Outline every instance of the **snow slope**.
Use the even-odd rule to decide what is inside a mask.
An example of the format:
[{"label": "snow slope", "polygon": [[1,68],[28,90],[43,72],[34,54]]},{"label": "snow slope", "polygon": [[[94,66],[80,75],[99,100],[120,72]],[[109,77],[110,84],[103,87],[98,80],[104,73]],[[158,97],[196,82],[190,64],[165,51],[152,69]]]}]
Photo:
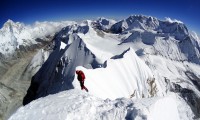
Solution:
[{"label": "snow slope", "polygon": [[[180,120],[181,117],[182,120],[186,120],[189,118],[183,118],[186,114],[185,112],[179,112],[178,109],[180,109],[180,104],[182,105],[185,103],[174,94],[172,94],[165,97],[158,97],[146,99],[140,99],[134,100],[123,98],[119,98],[112,101],[108,99],[104,100],[93,96],[85,92],[78,90],[74,89],[74,90],[65,91],[54,95],[50,95],[44,98],[41,98],[35,101],[34,101],[27,105],[18,109],[18,110],[14,115],[9,118],[9,120],[34,120],[39,119],[44,120],[42,119],[55,120],[89,120],[93,119],[100,120],[109,120],[113,119],[120,120],[127,119],[142,120],[146,119],[147,120]],[[187,115],[192,115],[190,110]],[[186,105],[185,109],[189,110]]]},{"label": "snow slope", "polygon": [[[135,98],[139,98],[146,97],[155,96],[159,90],[157,88],[153,89],[149,82],[153,81],[152,84],[155,85],[155,83],[152,72],[151,71],[147,65],[136,55],[134,50],[131,48],[118,56],[116,56],[112,59],[106,61],[105,66],[106,67],[94,69],[86,69],[82,67],[78,67],[75,69],[79,70],[79,69],[83,71],[84,72],[86,76],[86,80],[85,84],[89,90],[90,93],[100,98],[105,99],[109,98],[114,100],[114,99],[122,97],[129,98],[133,93]],[[74,84],[75,88],[80,89],[80,86],[78,80],[77,82],[77,77],[75,77],[74,82]]]}]

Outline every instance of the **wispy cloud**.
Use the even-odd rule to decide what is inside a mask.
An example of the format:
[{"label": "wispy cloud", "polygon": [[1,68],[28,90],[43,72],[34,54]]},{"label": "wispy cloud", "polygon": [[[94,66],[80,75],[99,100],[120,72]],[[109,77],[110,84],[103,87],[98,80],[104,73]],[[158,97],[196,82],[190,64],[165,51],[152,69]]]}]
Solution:
[{"label": "wispy cloud", "polygon": [[181,21],[176,19],[172,19],[168,17],[165,17],[165,20],[171,23],[177,22],[178,23],[184,23]]}]

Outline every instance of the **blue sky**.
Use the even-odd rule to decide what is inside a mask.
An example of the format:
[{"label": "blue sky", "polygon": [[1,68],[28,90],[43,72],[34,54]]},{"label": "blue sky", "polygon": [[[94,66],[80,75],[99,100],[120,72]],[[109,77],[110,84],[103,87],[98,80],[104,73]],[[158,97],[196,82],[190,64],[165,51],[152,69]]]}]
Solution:
[{"label": "blue sky", "polygon": [[79,0],[81,1],[75,0],[0,0],[0,27],[9,19],[16,21],[22,22],[26,24],[31,24],[37,21],[49,21],[72,20],[95,19],[98,17],[105,17],[109,18],[122,19],[126,18],[131,15],[137,14],[150,15],[158,18],[164,20],[164,17],[169,17],[173,19],[177,19],[184,22],[188,26],[190,30],[195,30],[199,35],[200,31],[200,26],[199,22],[200,20],[200,16],[198,12],[200,11],[200,0]]}]

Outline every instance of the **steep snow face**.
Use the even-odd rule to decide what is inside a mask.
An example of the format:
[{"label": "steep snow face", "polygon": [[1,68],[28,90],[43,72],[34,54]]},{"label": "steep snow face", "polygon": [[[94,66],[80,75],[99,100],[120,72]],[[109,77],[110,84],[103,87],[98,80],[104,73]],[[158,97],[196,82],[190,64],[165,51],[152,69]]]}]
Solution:
[{"label": "steep snow face", "polygon": [[187,27],[182,23],[173,22],[173,23],[165,21],[160,21],[160,24],[159,29],[161,29],[163,33],[167,33],[170,34],[170,35],[175,37],[175,39],[180,40],[182,40],[189,35],[189,33]]},{"label": "steep snow face", "polygon": [[179,41],[173,37],[169,36],[170,37],[157,37],[156,36],[155,41],[156,39],[155,44],[153,44],[155,54],[158,54],[167,58],[178,61],[189,61],[198,64],[200,64],[200,56],[198,48],[199,48],[197,44],[196,45],[192,43],[192,38],[188,37],[185,38],[181,41]]},{"label": "steep snow face", "polygon": [[[79,70],[79,69],[83,70],[86,76],[86,80],[85,84],[91,94],[100,98],[106,99],[107,98],[114,99],[123,97],[130,98],[134,97],[135,98],[149,97],[156,96],[157,92],[162,90],[157,89],[155,79],[148,66],[136,55],[134,50],[130,48],[130,49],[126,51],[122,54],[118,56],[112,57],[114,58],[107,61],[106,60],[105,66],[104,68],[92,69],[86,69],[82,67],[78,67],[75,69]],[[75,76],[74,84],[75,88],[80,89],[80,86],[78,81],[76,77]]]},{"label": "steep snow face", "polygon": [[1,38],[0,45],[0,53],[6,56],[12,55],[20,45],[27,46],[34,45],[32,44],[37,44],[37,41],[34,40],[37,38],[44,38],[49,35],[55,35],[53,34],[61,30],[61,28],[62,28],[70,24],[74,24],[75,22],[68,21],[58,22],[37,22],[33,25],[32,26],[28,25],[24,25],[23,23],[17,22],[16,23],[11,20],[8,20],[0,30],[0,40]]},{"label": "steep snow face", "polygon": [[108,99],[104,100],[97,98],[87,93],[75,89],[73,90],[65,91],[54,95],[50,95],[44,98],[41,98],[23,107],[19,108],[17,112],[8,119],[11,120],[34,120],[38,119],[59,120],[92,120],[90,119],[103,120],[105,119],[110,120],[114,119],[117,120],[127,119],[142,120],[144,119],[149,120],[192,120],[193,115],[190,109],[188,109],[188,105],[186,105],[181,98],[173,94],[169,95],[165,97],[159,97],[144,99],[131,100],[131,99],[122,98],[112,101]]}]

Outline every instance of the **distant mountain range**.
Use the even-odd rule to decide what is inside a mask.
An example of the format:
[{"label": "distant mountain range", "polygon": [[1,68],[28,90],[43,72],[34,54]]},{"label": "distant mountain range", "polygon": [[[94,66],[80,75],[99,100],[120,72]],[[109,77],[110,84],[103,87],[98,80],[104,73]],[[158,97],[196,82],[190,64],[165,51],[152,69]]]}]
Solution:
[{"label": "distant mountain range", "polygon": [[[24,116],[28,119],[30,118],[39,119],[37,116],[33,117],[30,111],[35,111],[35,114],[40,114],[40,118],[47,119],[49,114],[45,113],[50,106],[56,107],[59,103],[54,102],[61,94],[68,97],[67,99],[60,97],[66,101],[58,108],[50,109],[50,112],[56,112],[53,110],[62,109],[70,110],[67,112],[59,113],[62,119],[79,119],[78,112],[74,112],[80,107],[72,105],[69,99],[73,99],[74,103],[90,100],[106,106],[105,109],[99,108],[100,114],[97,109],[86,114],[87,109],[91,109],[97,106],[93,104],[83,109],[80,119],[89,118],[92,116],[97,119],[155,119],[177,119],[186,120],[199,118],[200,110],[200,72],[200,41],[198,37],[195,33],[189,31],[182,21],[168,19],[165,21],[159,20],[155,17],[139,15],[132,15],[126,19],[119,21],[104,18],[100,18],[96,20],[86,20],[79,23],[71,21],[57,22],[47,22],[37,23],[32,26],[26,25],[8,20],[0,31],[1,70],[2,77],[0,81],[3,87],[0,87],[4,94],[0,94],[0,98],[4,98],[8,100],[19,101],[14,105],[10,103],[2,104],[1,115],[7,117],[19,106],[22,101],[25,106],[18,110],[10,119],[17,119],[21,120]],[[76,69],[82,70],[86,74],[85,86],[89,89],[89,93],[80,90],[80,86],[75,74]],[[165,104],[169,105],[176,105],[171,108],[174,114],[170,116],[171,112],[167,111]],[[44,104],[48,97],[52,102],[48,102],[46,107],[42,107],[36,110],[37,106]],[[111,107],[113,111],[106,104],[115,105],[123,104],[120,107]],[[6,96],[10,91],[15,97]],[[81,107],[89,103],[87,102],[82,102]],[[141,106],[144,100],[148,105]],[[163,116],[155,115],[162,111]],[[45,97],[51,94],[56,94],[37,100],[38,98]],[[60,116],[53,114],[52,116],[56,118]],[[113,116],[119,110],[120,114]],[[76,114],[70,117],[70,113]],[[12,63],[6,62],[11,59]],[[140,109],[131,110],[137,108],[138,105]],[[5,108],[8,106],[11,111]],[[18,68],[23,66],[23,70]],[[23,111],[27,111],[26,116]],[[132,107],[128,108],[131,103]],[[22,60],[26,62],[18,62]],[[64,92],[57,94],[63,90]],[[148,113],[145,109],[149,109]],[[41,110],[45,112],[39,113]],[[66,108],[64,106],[69,104]],[[69,108],[76,107],[73,109]]]}]

